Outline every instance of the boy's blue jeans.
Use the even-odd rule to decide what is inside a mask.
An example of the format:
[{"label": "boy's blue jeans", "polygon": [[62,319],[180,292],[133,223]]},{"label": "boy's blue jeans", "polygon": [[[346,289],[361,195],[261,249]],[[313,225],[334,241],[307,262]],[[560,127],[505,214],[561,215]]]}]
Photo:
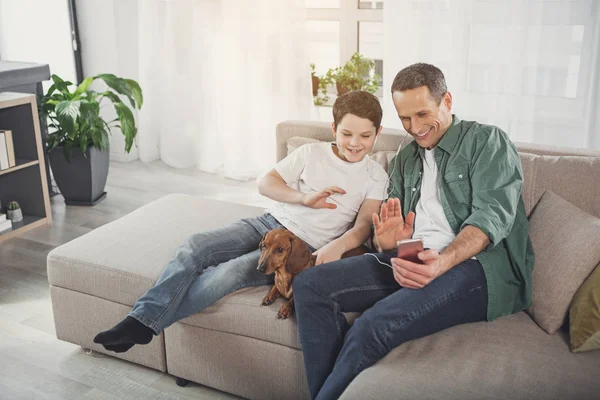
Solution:
[{"label": "boy's blue jeans", "polygon": [[261,238],[270,230],[283,227],[272,215],[266,214],[259,217],[240,220],[232,224],[212,231],[199,233],[190,236],[178,250],[153,287],[137,300],[132,311],[128,314],[150,328],[157,334],[173,323],[200,311],[233,291],[246,287],[273,284],[273,275],[265,276],[257,271],[258,262],[260,255],[258,248]]},{"label": "boy's blue jeans", "polygon": [[[476,260],[468,260],[456,266],[421,289],[401,288],[394,278],[392,269],[379,263],[372,255],[365,255],[344,259],[303,271],[293,280],[293,291],[300,338],[311,399],[337,399],[354,378],[363,370],[374,364],[396,347],[410,340],[420,338],[459,324],[486,320],[488,303],[486,278],[481,264]],[[350,328],[347,322],[344,312],[364,312]],[[391,264],[392,253],[375,254],[381,261]]]}]

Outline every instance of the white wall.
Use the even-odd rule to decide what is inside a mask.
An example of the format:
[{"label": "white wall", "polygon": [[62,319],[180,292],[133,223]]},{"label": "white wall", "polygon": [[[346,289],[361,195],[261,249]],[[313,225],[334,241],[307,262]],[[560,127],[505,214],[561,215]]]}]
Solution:
[{"label": "white wall", "polygon": [[[112,73],[118,76],[138,80],[138,0],[76,0],[76,8],[80,35],[83,70],[86,77],[104,73]],[[112,133],[110,140],[111,145],[110,156],[112,160],[123,161],[130,161],[138,158],[138,150],[135,144],[128,155],[124,150],[125,144],[124,136],[117,130]],[[114,116],[114,112],[110,107],[105,107],[107,115]]]},{"label": "white wall", "polygon": [[[64,79],[76,82],[76,73],[71,42],[70,26],[68,4],[66,0],[0,0],[0,56],[2,60],[42,63],[47,63],[50,67],[50,72],[60,76]],[[46,89],[52,84],[46,81],[43,85]]]},{"label": "white wall", "polygon": [[[449,91],[454,95],[453,111],[461,118],[495,125],[505,130],[514,141],[583,148],[600,148],[598,121],[600,102],[598,63],[600,59],[600,2],[594,0],[516,1],[492,0],[462,0],[439,2],[424,2],[416,0],[386,2],[384,10],[384,82],[390,85],[399,70],[415,62],[427,62],[436,65],[445,73]],[[384,93],[384,126],[401,127],[394,108],[388,86]]]},{"label": "white wall", "polygon": [[[67,0],[0,0],[0,58],[6,60],[45,63],[49,64],[51,73],[76,83],[76,73],[71,38],[68,4]],[[84,77],[105,73],[111,73],[120,76],[138,80],[137,51],[137,12],[138,0],[76,0],[76,6],[81,44]],[[135,144],[129,155],[124,152],[125,143],[124,138],[120,131],[114,131],[110,138],[110,151],[111,159],[119,161],[130,161],[138,158],[138,152]],[[114,109],[105,106],[106,117],[114,118]],[[49,81],[44,83],[45,90],[51,85]]]}]

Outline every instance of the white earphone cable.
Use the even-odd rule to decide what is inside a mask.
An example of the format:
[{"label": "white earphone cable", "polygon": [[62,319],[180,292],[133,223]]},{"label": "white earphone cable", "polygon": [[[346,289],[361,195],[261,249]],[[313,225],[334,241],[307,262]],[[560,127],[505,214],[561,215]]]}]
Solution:
[{"label": "white earphone cable", "polygon": [[393,269],[393,267],[389,264],[385,263],[380,260],[379,259],[375,254],[371,253],[364,253],[371,256],[375,258],[377,261],[379,263]]},{"label": "white earphone cable", "polygon": [[[404,143],[408,137],[408,135],[403,137],[401,142],[395,155],[392,159],[391,161],[394,161],[392,168],[392,169],[388,174],[388,187],[391,186],[393,190],[394,188],[394,183],[392,177],[394,172],[396,168],[396,165],[400,163],[400,160],[396,160],[396,158],[399,158],[399,154],[403,147],[402,147]],[[383,194],[385,198],[386,193],[383,193]],[[387,188],[388,192],[389,194],[389,188],[388,190]]]}]

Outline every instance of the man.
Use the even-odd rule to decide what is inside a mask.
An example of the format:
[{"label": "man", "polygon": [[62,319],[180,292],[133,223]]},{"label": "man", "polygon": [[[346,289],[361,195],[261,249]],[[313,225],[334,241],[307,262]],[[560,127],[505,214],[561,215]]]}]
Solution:
[{"label": "man", "polygon": [[[393,102],[404,128],[415,140],[399,152],[390,166],[390,199],[373,218],[375,243],[380,252],[337,261],[304,271],[294,280],[293,287],[301,342],[310,393],[313,399],[337,399],[354,377],[403,343],[461,324],[489,320],[523,310],[531,304],[531,275],[534,259],[521,192],[523,175],[519,155],[505,133],[496,127],[462,120],[452,114],[452,96],[447,90],[443,73],[433,65],[415,63],[399,72],[392,85]],[[427,250],[419,254],[420,264],[396,258],[397,241],[413,237],[422,239]],[[343,312],[363,312],[350,329]]]}]

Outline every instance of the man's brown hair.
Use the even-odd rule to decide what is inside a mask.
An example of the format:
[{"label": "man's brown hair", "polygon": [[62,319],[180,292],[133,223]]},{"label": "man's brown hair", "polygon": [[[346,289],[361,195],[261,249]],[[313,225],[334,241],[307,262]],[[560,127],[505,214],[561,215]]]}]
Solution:
[{"label": "man's brown hair", "polygon": [[392,94],[397,91],[402,92],[424,86],[428,87],[431,97],[437,101],[438,106],[447,90],[445,78],[440,69],[430,64],[418,63],[409,66],[403,69],[396,75],[391,88]]},{"label": "man's brown hair", "polygon": [[338,125],[346,114],[352,114],[358,117],[370,120],[375,127],[376,131],[378,130],[381,124],[383,110],[377,97],[365,91],[351,91],[339,96],[336,100],[333,106],[333,113],[334,123],[336,130]]}]

